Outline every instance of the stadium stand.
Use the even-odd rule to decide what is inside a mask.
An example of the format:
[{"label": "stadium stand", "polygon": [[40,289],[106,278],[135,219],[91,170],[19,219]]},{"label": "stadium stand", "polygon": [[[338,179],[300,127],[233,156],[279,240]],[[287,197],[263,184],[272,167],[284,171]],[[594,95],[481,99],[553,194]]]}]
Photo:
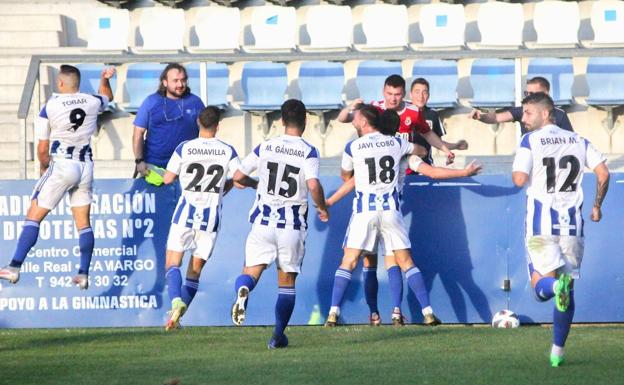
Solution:
[{"label": "stadium stand", "polygon": [[429,81],[431,90],[430,97],[427,105],[432,108],[453,108],[457,106],[457,96],[458,74],[457,63],[452,60],[423,60],[414,62],[412,74],[412,80],[421,77]]},{"label": "stadium stand", "polygon": [[126,75],[126,80],[124,84],[126,103],[122,106],[125,111],[130,112],[136,112],[145,98],[156,91],[158,87],[160,74],[166,65],[159,63],[138,63],[128,65]]},{"label": "stadium stand", "polygon": [[546,78],[551,84],[550,95],[557,106],[566,106],[572,104],[573,100],[571,91],[574,80],[574,73],[571,59],[563,58],[534,58],[529,61],[527,73],[527,79],[539,76]]},{"label": "stadium stand", "polygon": [[521,4],[515,4],[500,2],[488,2],[480,4],[477,19],[477,23],[481,37],[481,42],[474,44],[469,44],[470,48],[501,49],[511,49],[516,48],[522,45],[523,36],[524,20],[523,8]]},{"label": "stadium stand", "polygon": [[589,88],[589,95],[586,101],[589,105],[606,107],[624,105],[624,58],[618,57],[593,57],[589,59],[586,72],[586,77]]},{"label": "stadium stand", "polygon": [[252,62],[244,64],[241,80],[243,91],[245,96],[245,100],[240,109],[260,114],[265,114],[269,112],[278,110],[285,99],[285,95],[288,84],[286,67],[284,63],[262,62]]},{"label": "stadium stand", "polygon": [[351,7],[345,6],[322,4],[321,5],[306,7],[305,14],[305,29],[309,38],[308,42],[299,44],[299,49],[303,51],[343,51],[349,49],[352,45],[353,40]]},{"label": "stadium stand", "polygon": [[537,42],[528,42],[525,44],[531,48],[575,47],[578,43],[578,32],[580,25],[580,16],[578,3],[574,1],[543,1],[534,4],[533,19],[533,23],[537,36]]},{"label": "stadium stand", "polygon": [[195,34],[198,40],[198,44],[194,46],[188,46],[187,50],[192,53],[221,52],[232,52],[238,50],[240,46],[239,41],[239,34],[241,22],[240,17],[240,9],[233,7],[211,6],[209,7],[198,7],[193,10],[195,13],[192,23],[192,30]]},{"label": "stadium stand", "polygon": [[[201,75],[202,63],[192,63],[185,66],[188,73],[188,84],[192,92],[200,97],[206,105],[213,105],[223,110],[228,107],[227,95],[229,87],[229,71],[227,65],[223,63],[205,63],[205,76]],[[202,88],[202,77],[204,86]]]},{"label": "stadium stand", "polygon": [[345,81],[343,64],[324,61],[302,62],[299,70],[298,81],[299,88],[301,92],[301,99],[306,106],[307,110],[315,115],[319,118],[319,124],[322,134],[326,133],[327,123],[327,114],[332,111],[340,110],[344,105],[342,98],[342,93]]},{"label": "stadium stand", "polygon": [[254,40],[254,44],[245,45],[244,50],[249,52],[266,51],[290,51],[296,48],[296,29],[297,25],[295,7],[284,7],[269,5],[264,6],[252,7],[251,23],[250,27]]},{"label": "stadium stand", "polygon": [[0,47],[5,48],[51,48],[64,46],[66,42],[65,28],[62,15],[56,14],[15,14],[13,15],[3,15],[0,25]]},{"label": "stadium stand", "polygon": [[515,65],[513,60],[499,59],[477,59],[472,64],[470,76],[470,82],[474,91],[474,95],[470,103],[474,107],[492,108],[509,107],[514,106],[515,96],[515,84],[514,80],[515,72]]},{"label": "stadium stand", "polygon": [[140,46],[131,47],[135,53],[176,53],[184,49],[185,19],[183,9],[174,9],[167,7],[143,8],[140,18],[139,30],[144,43]]},{"label": "stadium stand", "polygon": [[129,11],[125,9],[116,9],[108,7],[94,8],[89,15],[91,25],[86,50],[95,51],[104,51],[106,52],[115,51],[119,52],[128,50]]},{"label": "stadium stand", "polygon": [[594,40],[582,41],[583,45],[591,48],[624,46],[624,1],[618,0],[604,0],[593,2],[591,12],[591,24],[594,34]]},{"label": "stadium stand", "polygon": [[423,5],[420,9],[419,22],[419,28],[423,38],[422,44],[410,44],[411,48],[416,49],[459,49],[465,45],[465,23],[464,7],[460,4],[431,3]]},{"label": "stadium stand", "polygon": [[[355,48],[360,51],[381,50],[404,50],[408,45],[408,19],[407,8],[403,5],[379,4],[371,4],[363,6],[362,13],[361,26],[366,42],[363,44],[355,44]],[[391,27],[387,24],[391,20]]]},{"label": "stadium stand", "polygon": [[401,63],[377,60],[373,60],[369,61],[363,61],[359,64],[355,81],[359,92],[359,97],[367,103],[382,99],[383,84],[386,77],[393,74],[397,74],[402,75],[402,70]]}]

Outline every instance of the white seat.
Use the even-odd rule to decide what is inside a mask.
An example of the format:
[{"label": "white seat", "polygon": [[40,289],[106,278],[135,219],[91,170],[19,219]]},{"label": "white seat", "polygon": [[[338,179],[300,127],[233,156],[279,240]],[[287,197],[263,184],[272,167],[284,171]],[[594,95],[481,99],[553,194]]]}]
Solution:
[{"label": "white seat", "polygon": [[432,3],[423,5],[420,10],[419,25],[423,38],[423,44],[411,44],[412,49],[459,49],[465,45],[465,20],[464,7],[460,4]]},{"label": "white seat", "polygon": [[363,10],[362,19],[362,29],[366,38],[366,44],[356,44],[355,48],[362,51],[379,50],[404,50],[408,44],[408,17],[406,5],[374,4],[365,6]]},{"label": "white seat", "polygon": [[249,52],[260,51],[289,51],[294,49],[296,44],[296,30],[297,26],[296,17],[296,12],[294,7],[286,7],[267,5],[263,6],[253,7],[251,19],[251,29],[255,42],[254,46],[245,46],[244,49]]},{"label": "white seat", "polygon": [[349,6],[344,6],[321,4],[323,5],[310,6],[305,15],[305,23],[307,32],[310,38],[310,45],[298,45],[302,51],[326,51],[347,50],[352,44],[353,25],[351,9]]},{"label": "white seat", "polygon": [[239,49],[240,15],[240,10],[235,7],[211,6],[207,7],[197,7],[193,23],[199,42],[197,46],[188,47],[189,52],[199,53],[202,52],[231,52]]},{"label": "white seat", "polygon": [[591,17],[591,25],[594,32],[594,39],[591,41],[582,41],[583,45],[589,47],[619,47],[624,46],[624,1],[618,0],[603,0],[601,1],[595,1],[592,6]]},{"label": "white seat", "polygon": [[522,46],[523,37],[524,19],[523,8],[521,4],[514,3],[496,2],[482,3],[479,8],[477,18],[477,23],[481,37],[480,43],[469,44],[470,48],[476,49],[480,48],[491,49],[513,49]]},{"label": "white seat", "polygon": [[89,37],[87,44],[87,50],[100,51],[126,51],[128,48],[129,12],[127,9],[117,9],[109,7],[95,8],[89,15],[90,25]]},{"label": "white seat", "polygon": [[139,28],[144,44],[140,47],[133,47],[133,51],[140,53],[161,52],[174,52],[176,53],[184,48],[185,17],[183,9],[176,9],[165,7],[153,7],[143,9],[140,18]]},{"label": "white seat", "polygon": [[524,43],[530,48],[575,47],[578,43],[578,30],[580,26],[580,19],[578,3],[565,1],[545,1],[536,3],[535,2],[533,16],[533,24],[537,34],[537,41]]}]

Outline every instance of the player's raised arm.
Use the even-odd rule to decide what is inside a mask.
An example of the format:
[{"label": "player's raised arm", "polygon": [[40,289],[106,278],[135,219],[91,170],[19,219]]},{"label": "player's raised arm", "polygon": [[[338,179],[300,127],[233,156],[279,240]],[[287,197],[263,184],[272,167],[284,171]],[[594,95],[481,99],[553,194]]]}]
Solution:
[{"label": "player's raised arm", "polygon": [[98,91],[99,94],[105,96],[109,99],[109,102],[113,100],[114,97],[113,94],[109,79],[115,74],[115,67],[108,67],[103,70],[101,74],[100,84]]},{"label": "player's raised arm", "polygon": [[332,196],[325,201],[328,207],[333,205],[345,196],[355,188],[355,180],[352,176],[350,179],[346,180]]},{"label": "player's raised arm", "polygon": [[361,99],[356,99],[352,104],[347,106],[341,110],[337,118],[338,121],[344,123],[348,123],[352,122],[353,118],[353,112],[357,107],[359,105],[365,102]]},{"label": "player's raised arm", "polygon": [[436,179],[445,179],[465,177],[476,175],[482,170],[482,166],[473,161],[463,169],[455,169],[431,166],[421,160],[418,156],[411,155],[408,161],[410,169],[411,169],[431,178]]}]

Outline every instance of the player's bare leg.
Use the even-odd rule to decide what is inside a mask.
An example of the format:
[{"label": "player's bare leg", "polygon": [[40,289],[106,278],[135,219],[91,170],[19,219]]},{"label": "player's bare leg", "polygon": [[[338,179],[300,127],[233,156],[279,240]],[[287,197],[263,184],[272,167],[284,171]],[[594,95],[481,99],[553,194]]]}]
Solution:
[{"label": "player's bare leg", "polygon": [[398,264],[405,274],[408,285],[418,300],[421,306],[424,319],[424,325],[433,326],[440,324],[441,322],[434,314],[429,299],[429,295],[426,288],[422,274],[418,268],[414,265],[409,248],[408,249],[394,250],[394,255]]},{"label": "player's bare leg", "polygon": [[237,297],[231,309],[231,313],[232,321],[235,325],[240,326],[243,324],[246,316],[246,308],[249,294],[253,289],[267,266],[266,264],[259,264],[261,265],[245,266],[241,275],[236,279],[236,288]]},{"label": "player's bare leg", "polygon": [[381,326],[381,318],[379,314],[377,298],[378,292],[377,267],[377,254],[366,251],[363,254],[363,272],[364,290],[366,301],[369,307],[369,325],[374,326]]},{"label": "player's bare leg", "polygon": [[351,273],[354,269],[360,257],[362,250],[349,248],[345,248],[343,257],[340,265],[335,274],[335,278],[332,293],[332,305],[325,324],[326,327],[332,327],[337,325],[340,314],[340,305],[343,299],[346,290],[351,280]]},{"label": "player's bare leg", "polygon": [[396,261],[394,254],[384,256],[384,265],[387,271],[393,307],[393,311],[391,315],[391,319],[394,326],[405,326],[405,318],[402,313],[401,306],[403,291],[403,276],[401,270]]},{"label": "player's bare leg", "polygon": [[0,279],[8,280],[11,283],[18,283],[20,275],[20,269],[29,251],[35,244],[38,238],[39,232],[39,223],[43,220],[51,210],[39,206],[37,200],[32,200],[26,216],[23,227],[18,240],[14,255],[10,264],[0,269]]},{"label": "player's bare leg", "polygon": [[268,344],[268,348],[271,349],[284,348],[288,346],[288,339],[284,332],[287,325],[291,317],[294,308],[296,296],[295,285],[297,273],[291,272],[285,272],[278,268],[278,297],[276,302],[275,311],[276,320],[273,334],[271,339]]},{"label": "player's bare leg", "polygon": [[90,204],[77,207],[72,207],[72,214],[79,233],[80,266],[79,269],[78,274],[73,277],[72,282],[77,285],[82,290],[86,290],[89,284],[88,275],[94,247],[94,236],[90,222]]}]

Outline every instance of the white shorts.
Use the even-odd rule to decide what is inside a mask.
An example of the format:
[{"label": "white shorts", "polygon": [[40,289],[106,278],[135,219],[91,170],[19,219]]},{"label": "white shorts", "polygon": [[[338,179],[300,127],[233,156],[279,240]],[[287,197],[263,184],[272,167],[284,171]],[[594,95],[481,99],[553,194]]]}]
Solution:
[{"label": "white shorts", "polygon": [[54,209],[67,192],[70,194],[70,207],[78,207],[90,205],[92,201],[93,162],[83,162],[71,159],[55,159],[50,164],[49,168],[39,180],[34,189],[31,200],[37,200],[38,206],[50,210]]},{"label": "white shorts", "polygon": [[281,229],[258,224],[253,224],[246,243],[246,255],[245,266],[249,267],[264,264],[271,265],[275,260],[278,268],[284,272],[300,273],[305,251],[304,247],[307,231],[305,230]]},{"label": "white shorts", "polygon": [[391,251],[405,249],[409,249],[411,245],[404,221],[401,212],[393,210],[388,210],[384,211],[376,211],[357,213],[353,213],[346,234],[343,247],[361,250],[374,250],[379,237],[379,241],[383,241],[384,254],[388,254]]},{"label": "white shorts", "polygon": [[211,256],[216,240],[217,232],[197,230],[176,224],[172,222],[169,232],[167,243],[167,249],[178,252],[191,251],[193,256],[207,261]]},{"label": "white shorts", "polygon": [[540,235],[526,238],[526,245],[529,261],[535,270],[542,275],[555,271],[567,273],[571,275],[573,279],[578,279],[580,275],[580,268],[584,251],[584,238],[576,236],[560,236]]}]

